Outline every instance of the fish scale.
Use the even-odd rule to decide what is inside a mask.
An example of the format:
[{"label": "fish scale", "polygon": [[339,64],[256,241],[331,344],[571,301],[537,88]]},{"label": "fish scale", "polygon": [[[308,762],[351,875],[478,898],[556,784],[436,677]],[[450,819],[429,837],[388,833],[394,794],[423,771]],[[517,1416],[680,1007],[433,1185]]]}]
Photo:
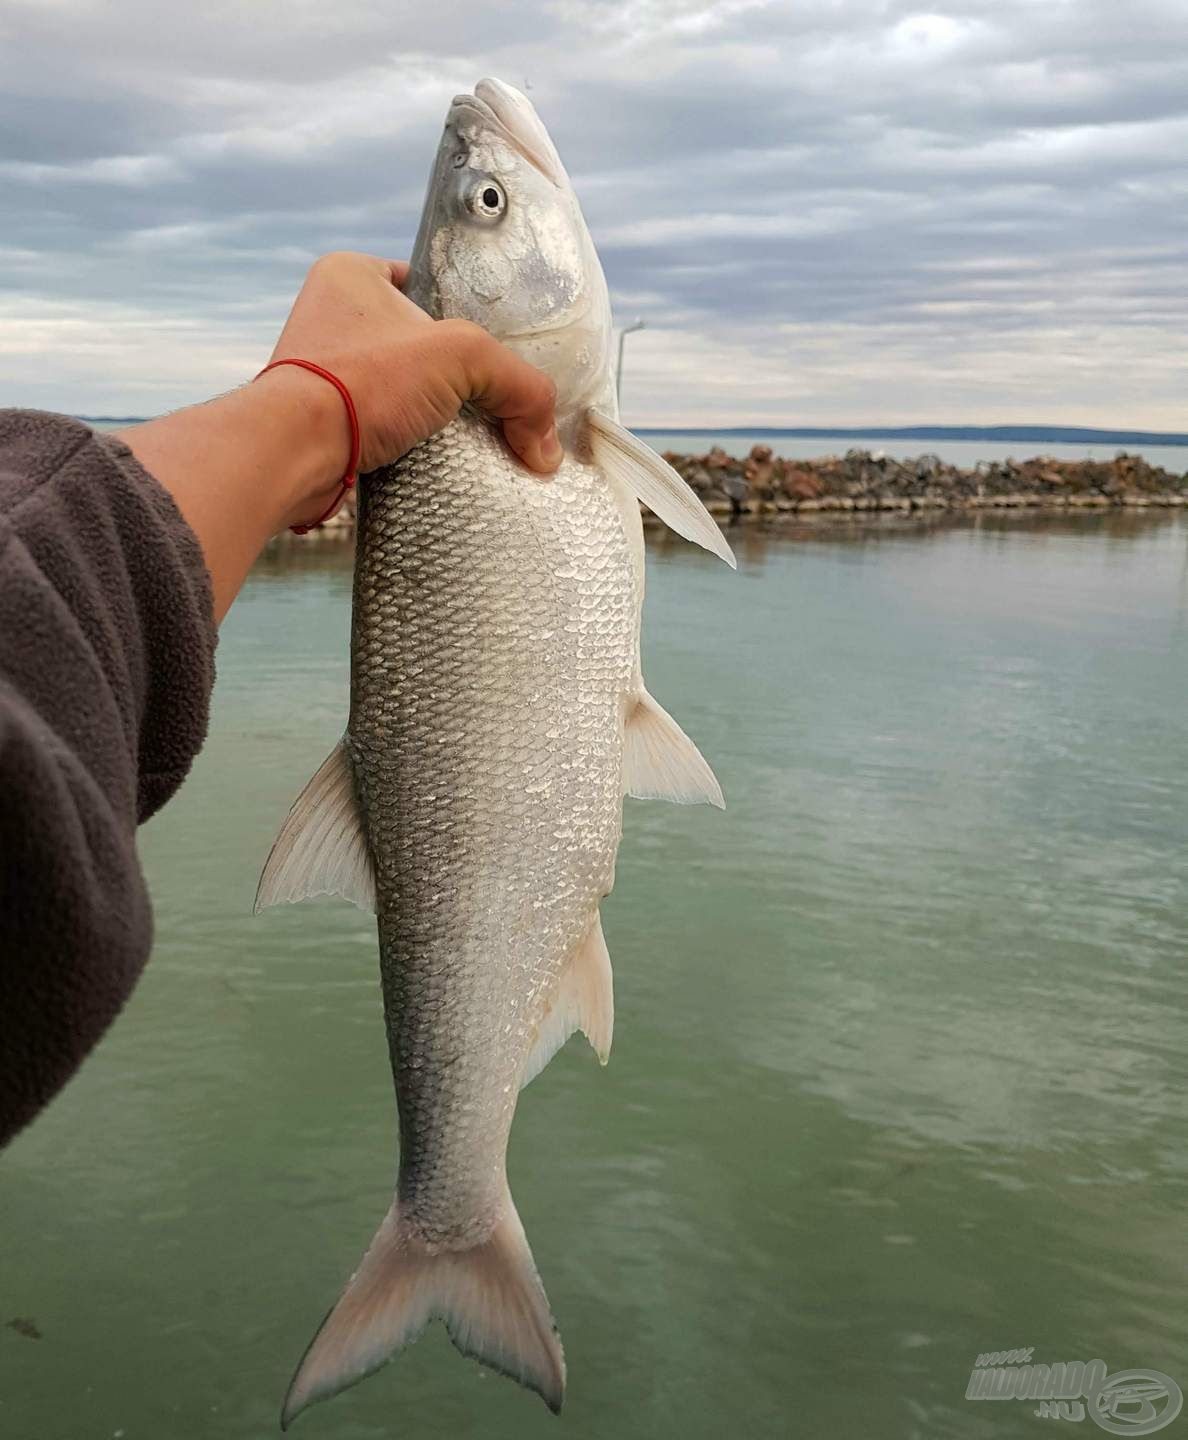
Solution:
[{"label": "fish scale", "polygon": [[599,471],[571,460],[549,481],[528,474],[484,424],[465,415],[392,467],[364,480],[360,499],[350,720],[346,732],[376,871],[382,981],[400,1113],[401,1150],[398,1192],[403,1220],[430,1246],[471,1246],[486,1239],[502,1213],[504,1154],[524,1063],[568,959],[588,931],[610,885],[621,826],[623,721],[634,668],[637,598],[631,552],[613,491]]}]

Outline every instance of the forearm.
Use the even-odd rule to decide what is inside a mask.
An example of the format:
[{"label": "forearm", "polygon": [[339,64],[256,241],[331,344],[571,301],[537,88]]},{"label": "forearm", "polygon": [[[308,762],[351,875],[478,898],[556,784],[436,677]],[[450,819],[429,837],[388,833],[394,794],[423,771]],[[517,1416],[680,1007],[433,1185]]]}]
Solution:
[{"label": "forearm", "polygon": [[173,501],[118,442],[66,417],[8,410],[0,416],[0,1144],[63,1084],[120,1009],[147,957],[151,938],[148,900],[136,856],[135,825],[158,809],[178,787],[205,735],[215,642],[208,577],[199,547]]},{"label": "forearm", "polygon": [[324,379],[287,365],[217,399],[117,432],[141,463],[172,496],[200,542],[213,585],[216,620],[222,620],[258,554],[269,539],[290,525],[314,518],[330,503],[346,466],[350,448],[350,429],[342,399]]},{"label": "forearm", "polygon": [[0,1146],[6,1143],[57,1092],[116,1017],[134,986],[149,953],[152,929],[148,898],[136,856],[133,821],[117,787],[105,788],[83,762],[0,676],[0,997]]}]

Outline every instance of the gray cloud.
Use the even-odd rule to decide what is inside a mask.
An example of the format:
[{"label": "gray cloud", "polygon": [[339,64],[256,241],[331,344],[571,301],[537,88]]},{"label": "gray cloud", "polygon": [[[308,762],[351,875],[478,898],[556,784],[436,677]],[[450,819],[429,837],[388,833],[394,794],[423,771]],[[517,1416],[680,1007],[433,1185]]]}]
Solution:
[{"label": "gray cloud", "polygon": [[446,103],[485,72],[527,84],[576,181],[621,314],[643,314],[650,328],[634,339],[626,402],[636,423],[707,423],[1039,419],[1183,428],[1188,107],[1188,12],[1178,0],[938,0],[935,11],[889,0],[558,0],[502,10],[463,0],[417,5],[266,3],[193,7],[168,15],[140,0],[106,8],[69,0],[50,6],[7,2],[0,11],[0,372],[5,402],[122,413],[161,409],[238,382],[262,358],[309,259],[328,247],[407,252]]}]

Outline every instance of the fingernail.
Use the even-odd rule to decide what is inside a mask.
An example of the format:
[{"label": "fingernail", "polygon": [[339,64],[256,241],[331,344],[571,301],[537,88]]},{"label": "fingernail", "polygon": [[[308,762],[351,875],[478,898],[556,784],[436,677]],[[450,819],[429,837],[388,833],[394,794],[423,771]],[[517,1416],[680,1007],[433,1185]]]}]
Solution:
[{"label": "fingernail", "polygon": [[561,463],[564,453],[563,448],[558,438],[555,426],[550,428],[541,444],[541,456],[544,463],[552,469],[556,469]]}]

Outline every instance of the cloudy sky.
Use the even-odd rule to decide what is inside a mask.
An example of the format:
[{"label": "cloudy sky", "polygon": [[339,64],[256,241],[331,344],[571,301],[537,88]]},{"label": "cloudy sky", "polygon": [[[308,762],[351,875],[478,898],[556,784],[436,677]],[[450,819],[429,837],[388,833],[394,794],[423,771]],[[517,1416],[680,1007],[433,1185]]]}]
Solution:
[{"label": "cloudy sky", "polygon": [[234,386],[262,364],[309,260],[331,247],[407,255],[444,112],[452,95],[487,73],[527,86],[571,171],[608,274],[618,317],[648,322],[629,342],[625,418],[635,424],[1042,422],[1188,429],[1188,3],[1178,0],[941,0],[932,10],[893,0],[521,0],[504,8],[485,1],[258,0],[162,7],[158,0],[0,0],[0,402],[100,414],[154,413]]}]

